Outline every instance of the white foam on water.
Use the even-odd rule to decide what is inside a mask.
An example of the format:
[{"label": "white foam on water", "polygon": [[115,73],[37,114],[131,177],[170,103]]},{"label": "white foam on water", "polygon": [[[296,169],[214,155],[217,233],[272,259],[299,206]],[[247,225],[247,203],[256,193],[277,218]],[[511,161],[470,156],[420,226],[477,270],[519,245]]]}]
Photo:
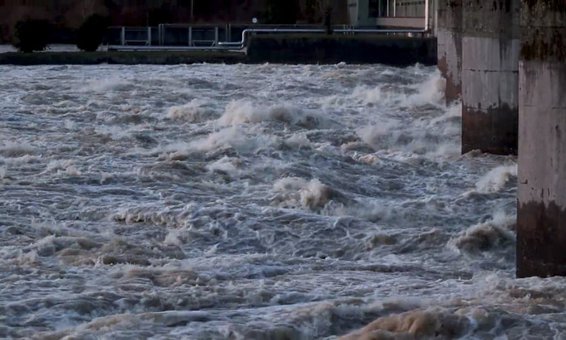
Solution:
[{"label": "white foam on water", "polygon": [[101,78],[89,81],[86,85],[81,88],[80,91],[85,92],[95,92],[102,93],[129,90],[133,88],[133,83],[123,78],[119,77],[110,77],[106,78]]},{"label": "white foam on water", "polygon": [[324,184],[317,179],[306,180],[302,178],[292,177],[278,179],[273,185],[273,189],[277,196],[273,200],[278,206],[290,208],[295,208],[299,207],[314,210],[323,208],[334,197],[334,192],[332,188]]},{"label": "white foam on water", "polygon": [[182,228],[180,229],[176,229],[169,231],[169,232],[166,236],[163,242],[166,245],[171,245],[180,247],[185,243],[183,240],[183,234],[185,234],[187,230],[186,228]]},{"label": "white foam on water", "polygon": [[273,121],[310,128],[318,127],[321,123],[321,119],[312,113],[306,113],[296,108],[285,105],[263,106],[259,106],[248,100],[232,100],[226,107],[224,114],[220,117],[218,121],[221,125],[228,126],[239,125],[249,123],[258,123],[266,121]]},{"label": "white foam on water", "polygon": [[191,123],[198,123],[217,118],[213,112],[208,108],[205,100],[199,99],[193,99],[188,103],[184,105],[178,106],[174,106],[168,109],[167,114],[168,118],[181,121],[185,121]]},{"label": "white foam on water", "polygon": [[210,152],[230,148],[243,153],[249,153],[277,142],[277,138],[259,134],[254,136],[248,135],[246,131],[236,126],[222,129],[211,133],[206,137],[194,140],[190,142],[180,141],[154,148],[148,153],[153,154],[166,154],[168,159],[179,160],[183,160],[189,158],[193,154]]},{"label": "white foam on water", "polygon": [[24,142],[5,141],[0,144],[0,156],[7,158],[20,158],[35,155],[38,151],[35,147],[28,143]]},{"label": "white foam on water", "polygon": [[205,138],[196,140],[185,145],[186,149],[185,151],[207,152],[229,147],[234,149],[242,153],[247,153],[252,152],[279,142],[278,138],[261,134],[250,134],[245,130],[237,126],[225,128],[210,134]]},{"label": "white foam on water", "polygon": [[358,136],[367,144],[378,150],[383,149],[388,149],[397,146],[397,143],[402,136],[402,131],[400,131],[400,123],[396,121],[384,119],[384,120],[375,125],[367,126],[358,130]]},{"label": "white foam on water", "polygon": [[69,130],[73,130],[76,126],[76,123],[71,120],[67,119],[65,119],[64,123],[64,127]]},{"label": "white foam on water", "polygon": [[499,166],[491,170],[481,178],[479,180],[476,184],[476,192],[480,193],[485,194],[495,193],[501,191],[511,179],[517,177],[517,165],[515,164],[513,165],[509,165]]},{"label": "white foam on water", "polygon": [[382,150],[392,152],[402,151],[431,158],[446,157],[453,157],[459,155],[460,149],[459,144],[453,142],[448,136],[454,136],[459,130],[450,126],[458,122],[446,122],[441,119],[451,120],[452,115],[446,115],[421,124],[409,125],[397,120],[385,118],[378,122],[361,128],[357,132],[359,137],[376,151]]},{"label": "white foam on water", "polygon": [[440,72],[436,71],[428,76],[423,82],[417,83],[402,89],[394,87],[390,84],[382,84],[372,87],[365,85],[357,86],[351,94],[347,97],[331,96],[326,100],[325,104],[346,104],[349,102],[364,105],[370,105],[376,107],[387,107],[408,108],[426,105],[443,106],[445,81],[441,76]]},{"label": "white foam on water", "polygon": [[446,80],[441,76],[440,71],[436,70],[436,71],[429,75],[427,79],[423,82],[419,84],[415,87],[416,93],[409,96],[407,99],[411,106],[415,106],[429,104],[442,105],[445,98],[444,94],[446,85]]},{"label": "white foam on water", "polygon": [[129,138],[131,135],[129,129],[123,129],[125,128],[119,126],[103,125],[97,125],[95,128],[95,132],[101,135],[108,136],[114,140],[119,140],[125,138]]},{"label": "white foam on water", "polygon": [[44,172],[50,172],[65,173],[72,176],[78,176],[82,174],[77,168],[75,164],[74,160],[53,160],[48,163],[46,168]]},{"label": "white foam on water", "polygon": [[206,167],[209,171],[214,172],[214,171],[226,173],[235,176],[239,175],[241,172],[242,162],[237,158],[229,157],[225,156],[220,159],[211,163],[209,163]]},{"label": "white foam on water", "polygon": [[16,157],[9,157],[5,158],[1,157],[0,158],[1,161],[6,164],[19,166],[22,165],[27,164],[38,163],[44,158],[40,155],[22,155],[24,156]]},{"label": "white foam on water", "polygon": [[474,225],[469,228],[450,240],[447,245],[451,249],[462,254],[478,254],[482,252],[487,252],[496,248],[508,247],[514,245],[515,235],[514,233],[516,220],[516,216],[510,216],[501,211],[497,211],[492,219],[486,222]]},{"label": "white foam on water", "polygon": [[40,264],[40,259],[38,254],[37,251],[33,250],[31,251],[25,252],[25,253],[20,251],[19,256],[18,254],[17,261],[18,265],[22,266],[23,267],[35,267]]},{"label": "white foam on water", "polygon": [[[454,143],[454,137],[460,134],[460,127],[461,107],[459,103],[445,108],[443,95],[444,81],[436,71],[423,82],[412,86],[413,93],[400,93],[394,89],[384,90],[382,85],[372,89],[363,89],[357,88],[352,95],[352,101],[375,105],[377,110],[385,113],[378,115],[379,119],[372,119],[372,122],[358,129],[357,134],[362,140],[376,150],[408,152],[432,158],[457,156],[460,151],[459,143]],[[440,115],[428,116],[416,116],[412,113],[415,107],[430,105],[442,110]],[[389,111],[401,108],[401,112]]]},{"label": "white foam on water", "polygon": [[374,165],[379,162],[379,156],[378,156],[374,154],[359,154],[355,153],[352,158],[357,161],[368,165]]},{"label": "white foam on water", "polygon": [[285,140],[284,143],[289,147],[294,149],[309,148],[313,145],[312,144],[306,135],[307,134],[301,133],[295,133]]}]

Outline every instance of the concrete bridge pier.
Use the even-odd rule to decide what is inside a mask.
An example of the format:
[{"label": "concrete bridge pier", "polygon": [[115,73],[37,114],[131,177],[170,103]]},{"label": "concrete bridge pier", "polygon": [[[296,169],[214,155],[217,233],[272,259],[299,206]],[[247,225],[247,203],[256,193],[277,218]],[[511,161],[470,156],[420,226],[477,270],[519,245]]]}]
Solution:
[{"label": "concrete bridge pier", "polygon": [[462,56],[462,0],[439,0],[437,11],[437,25],[438,67],[442,75],[446,80],[446,87],[445,94],[446,102],[449,104],[461,98],[461,78]]},{"label": "concrete bridge pier", "polygon": [[517,277],[566,275],[566,2],[562,0],[522,0],[521,23],[520,93],[519,168],[517,243]]},{"label": "concrete bridge pier", "polygon": [[462,153],[477,149],[487,153],[500,154],[517,154],[518,141],[518,66],[520,42],[519,37],[519,24],[520,0],[495,0],[491,1],[479,0],[462,0],[463,35],[462,44]]}]

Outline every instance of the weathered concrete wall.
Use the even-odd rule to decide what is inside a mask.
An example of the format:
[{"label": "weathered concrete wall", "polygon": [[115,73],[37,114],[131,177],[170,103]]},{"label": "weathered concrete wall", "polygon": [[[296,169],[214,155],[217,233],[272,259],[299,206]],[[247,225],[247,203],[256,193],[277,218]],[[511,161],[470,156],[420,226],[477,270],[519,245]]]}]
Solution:
[{"label": "weathered concrete wall", "polygon": [[47,64],[51,65],[72,64],[124,64],[128,65],[141,64],[187,64],[203,62],[212,63],[259,63],[324,64],[335,64],[343,61],[349,63],[380,63],[398,66],[407,66],[419,63],[430,65],[434,65],[436,61],[436,38],[377,37],[351,37],[338,35],[328,36],[258,36],[251,38],[247,55],[239,52],[219,51],[155,51],[143,52],[139,51],[123,52],[80,52],[4,53],[0,54],[0,65],[40,65]]},{"label": "weathered concrete wall", "polygon": [[566,83],[566,3],[562,0],[523,0],[521,18],[522,39],[521,44],[520,79],[520,109],[518,215],[517,234],[517,273],[518,277],[566,275]]},{"label": "weathered concrete wall", "polygon": [[517,154],[518,121],[518,65],[520,41],[519,36],[519,24],[520,0],[493,1],[477,0],[463,0],[462,69],[462,116],[463,120],[462,133],[462,153],[478,149],[484,152],[498,154]]},{"label": "weathered concrete wall", "polygon": [[438,67],[441,73],[446,80],[446,88],[445,95],[447,103],[451,103],[461,98],[462,37],[462,0],[438,0],[438,19],[437,31],[438,47]]},{"label": "weathered concrete wall", "polygon": [[341,35],[321,36],[297,36],[263,35],[251,37],[247,52],[249,62],[256,63],[269,62],[273,63],[308,64],[333,64],[341,62],[365,64],[370,63],[378,63],[396,66],[408,66],[417,63],[428,65],[435,65],[437,60],[436,51],[436,38],[414,38],[390,36],[368,37],[345,36]]}]

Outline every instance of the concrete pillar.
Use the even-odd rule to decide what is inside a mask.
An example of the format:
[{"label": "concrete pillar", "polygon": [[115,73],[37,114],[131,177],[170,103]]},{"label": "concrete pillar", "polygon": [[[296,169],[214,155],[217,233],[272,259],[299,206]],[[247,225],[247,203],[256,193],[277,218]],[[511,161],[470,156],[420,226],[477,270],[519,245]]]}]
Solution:
[{"label": "concrete pillar", "polygon": [[446,80],[446,87],[445,96],[448,104],[460,99],[461,95],[461,73],[462,51],[462,0],[438,0],[437,17],[438,67],[442,75]]},{"label": "concrete pillar", "polygon": [[566,2],[562,0],[522,0],[521,27],[520,93],[519,172],[517,238],[517,277],[566,275]]},{"label": "concrete pillar", "polygon": [[520,0],[463,0],[462,74],[462,153],[477,149],[487,153],[502,154],[517,154],[518,118],[518,64],[520,43],[519,38],[519,24]]}]

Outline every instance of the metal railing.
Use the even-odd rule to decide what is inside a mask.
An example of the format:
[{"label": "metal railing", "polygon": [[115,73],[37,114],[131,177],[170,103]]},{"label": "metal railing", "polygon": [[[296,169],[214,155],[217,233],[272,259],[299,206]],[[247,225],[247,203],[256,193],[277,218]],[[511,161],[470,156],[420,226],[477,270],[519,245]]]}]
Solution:
[{"label": "metal railing", "polygon": [[167,46],[166,39],[167,28],[172,29],[176,29],[180,31],[186,31],[187,42],[186,46],[196,46],[211,47],[218,46],[220,34],[220,26],[200,25],[172,24],[158,24],[159,46]]},{"label": "metal railing", "polygon": [[151,27],[139,28],[141,27],[121,27],[120,36],[121,45],[125,46],[128,45],[138,45],[151,46]]},{"label": "metal railing", "polygon": [[[218,50],[235,49],[242,50],[247,46],[249,37],[258,34],[326,34],[328,29],[318,26],[305,28],[295,27],[271,27],[251,28],[241,27],[240,41],[231,41],[232,27],[226,24],[227,27],[207,25],[165,24],[161,24],[156,27],[113,27],[114,30],[119,29],[120,34],[119,45],[109,43],[108,50]],[[362,28],[343,26],[336,26],[332,28],[333,34],[352,35],[362,34],[367,35],[424,35],[428,33],[429,29],[396,29]],[[222,34],[225,41],[219,40]],[[115,38],[111,41],[118,42]],[[237,32],[240,32],[238,27]]]}]

